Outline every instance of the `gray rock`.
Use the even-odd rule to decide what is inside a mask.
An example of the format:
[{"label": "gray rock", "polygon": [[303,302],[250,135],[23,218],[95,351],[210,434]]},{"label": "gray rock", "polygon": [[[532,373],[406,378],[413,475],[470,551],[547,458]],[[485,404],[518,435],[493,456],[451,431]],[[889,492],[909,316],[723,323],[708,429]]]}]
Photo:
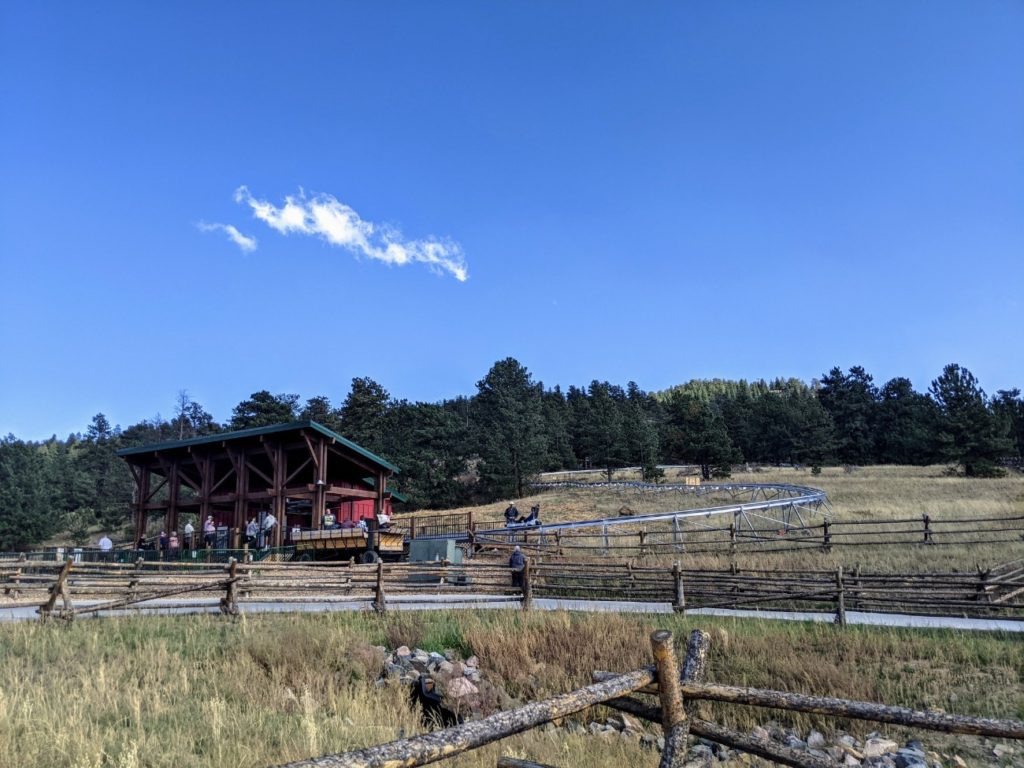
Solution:
[{"label": "gray rock", "polygon": [[863,751],[866,758],[877,757],[897,752],[898,744],[894,741],[876,736],[872,736],[865,742]]},{"label": "gray rock", "polygon": [[769,740],[771,736],[768,730],[760,726],[755,726],[751,731],[751,736],[756,739]]},{"label": "gray rock", "polygon": [[395,652],[395,655],[399,657],[407,657],[412,655],[412,651],[407,646],[403,645],[398,648]]},{"label": "gray rock", "polygon": [[783,744],[792,749],[803,750],[807,748],[807,743],[792,734],[788,734]]},{"label": "gray rock", "polygon": [[443,654],[435,652],[429,652],[429,660],[434,663],[440,663],[447,660]]},{"label": "gray rock", "polygon": [[842,764],[845,766],[861,766],[861,761],[857,759],[848,753],[845,753]]},{"label": "gray rock", "polygon": [[475,668],[479,666],[479,661],[477,656],[473,655],[466,660],[465,663],[467,667],[471,667]]},{"label": "gray rock", "polygon": [[816,730],[812,730],[807,737],[806,742],[808,747],[814,749],[820,749],[826,745],[826,740],[823,734]]},{"label": "gray rock", "polygon": [[452,674],[454,670],[454,665],[449,661],[446,660],[441,662],[437,665],[438,671],[444,674]]},{"label": "gray rock", "polygon": [[713,751],[711,747],[705,744],[696,744],[689,750],[688,757],[691,759],[711,759],[713,756]]}]

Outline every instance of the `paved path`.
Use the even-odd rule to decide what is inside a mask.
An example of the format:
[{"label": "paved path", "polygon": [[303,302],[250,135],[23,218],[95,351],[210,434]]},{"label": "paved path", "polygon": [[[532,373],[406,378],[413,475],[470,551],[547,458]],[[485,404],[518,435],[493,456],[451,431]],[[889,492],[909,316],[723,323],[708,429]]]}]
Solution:
[{"label": "paved path", "polygon": [[[847,611],[847,624],[854,625],[981,631],[1024,632],[1024,620],[939,617]],[[498,598],[470,595],[400,595],[387,598],[388,610],[486,610],[519,608],[519,598]],[[589,612],[668,614],[673,613],[670,603],[645,603],[622,601],[597,601],[539,598],[533,600],[533,606],[540,610],[563,610]],[[271,602],[241,601],[240,606],[244,613],[323,612],[372,610],[371,599],[353,600],[340,598],[336,601],[300,602]],[[712,616],[745,619],[805,621],[831,623],[835,617],[833,613],[771,611],[709,608],[687,610],[687,616]],[[180,606],[184,601],[172,600],[150,601],[144,609],[125,609],[101,612],[99,616],[120,616],[146,614],[176,614],[215,613],[219,611],[219,598],[212,598],[208,601],[188,600],[189,607]],[[0,622],[28,621],[38,619],[35,606],[0,608]],[[78,606],[93,605],[96,601],[79,601]]]}]

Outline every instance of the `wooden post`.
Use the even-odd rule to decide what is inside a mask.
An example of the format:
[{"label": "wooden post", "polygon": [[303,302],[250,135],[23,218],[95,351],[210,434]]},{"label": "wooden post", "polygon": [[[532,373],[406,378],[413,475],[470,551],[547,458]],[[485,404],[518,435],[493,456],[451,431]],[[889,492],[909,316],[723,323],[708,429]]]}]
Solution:
[{"label": "wooden post", "polygon": [[661,705],[662,724],[665,736],[665,746],[661,757],[660,768],[681,768],[686,758],[686,744],[689,728],[682,698],[679,689],[679,672],[673,645],[673,633],[667,630],[658,630],[651,634],[650,641],[657,671],[659,694]]},{"label": "wooden post", "polygon": [[823,522],[823,534],[822,547],[824,551],[831,551],[831,542],[830,523],[827,517]]},{"label": "wooden post", "polygon": [[228,572],[228,578],[226,586],[226,594],[221,600],[220,606],[222,613],[236,617],[239,613],[237,602],[237,560],[233,557],[229,559]]},{"label": "wooden post", "polygon": [[603,527],[604,549],[604,554],[607,555],[609,547],[609,542],[608,525],[604,523]]},{"label": "wooden post", "polygon": [[529,559],[525,559],[522,575],[522,609],[526,611],[530,610],[532,606],[532,580],[531,576],[530,563]]},{"label": "wooden post", "polygon": [[680,540],[680,536],[679,523],[678,517],[672,517],[673,539],[673,543],[676,550],[679,551]]},{"label": "wooden post", "polygon": [[922,515],[923,525],[923,542],[926,544],[932,544],[932,533],[930,527],[930,516],[926,513]]},{"label": "wooden post", "polygon": [[646,529],[641,528],[638,535],[639,539],[639,551],[641,556],[646,555]]},{"label": "wooden post", "polygon": [[735,517],[734,515],[734,520],[730,524],[729,532],[730,538],[730,557],[735,561],[737,542],[737,535]]},{"label": "wooden post", "polygon": [[377,571],[375,597],[373,605],[375,612],[382,614],[386,612],[386,598],[384,588],[384,565],[383,561],[378,560],[377,565]]},{"label": "wooden post", "polygon": [[673,565],[674,596],[673,611],[685,614],[686,607],[685,602],[685,596],[683,580],[680,564],[677,560]]},{"label": "wooden post", "polygon": [[846,616],[845,599],[843,577],[843,568],[841,565],[837,567],[836,576],[836,585],[837,589],[836,598],[837,606],[835,623],[841,626],[846,626]]},{"label": "wooden post", "polygon": [[61,570],[58,575],[56,582],[50,588],[50,594],[45,604],[38,609],[41,619],[45,620],[51,616],[58,596],[63,597],[66,580],[72,568],[72,560],[69,556],[66,560]]},{"label": "wooden post", "polygon": [[563,556],[563,551],[561,541],[561,536],[562,532],[561,529],[556,529],[555,533],[556,549],[558,556]]}]

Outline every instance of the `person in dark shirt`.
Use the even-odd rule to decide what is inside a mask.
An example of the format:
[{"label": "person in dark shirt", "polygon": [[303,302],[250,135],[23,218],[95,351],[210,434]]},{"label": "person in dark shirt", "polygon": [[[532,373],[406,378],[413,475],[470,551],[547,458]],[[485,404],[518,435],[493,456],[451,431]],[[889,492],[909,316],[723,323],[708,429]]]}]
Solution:
[{"label": "person in dark shirt", "polygon": [[511,525],[515,523],[519,513],[514,503],[510,503],[504,513],[506,524],[506,526]]},{"label": "person in dark shirt", "polygon": [[509,566],[511,570],[512,586],[523,588],[523,575],[526,563],[525,558],[521,551],[520,546],[516,545],[509,561]]}]

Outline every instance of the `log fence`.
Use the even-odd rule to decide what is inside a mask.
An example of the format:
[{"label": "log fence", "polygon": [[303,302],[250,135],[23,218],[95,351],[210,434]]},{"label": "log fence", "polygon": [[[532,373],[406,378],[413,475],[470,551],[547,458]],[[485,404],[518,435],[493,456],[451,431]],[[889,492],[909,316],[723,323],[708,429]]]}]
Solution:
[{"label": "log fence", "polygon": [[[470,751],[599,705],[625,712],[661,726],[666,736],[658,768],[680,768],[687,764],[687,736],[692,735],[795,768],[835,768],[840,764],[828,756],[791,748],[775,741],[747,735],[696,716],[689,703],[702,700],[794,712],[812,713],[949,733],[1024,740],[1024,722],[920,711],[882,704],[761,689],[735,687],[706,682],[709,634],[698,629],[691,633],[681,671],[675,654],[673,633],[661,629],[650,636],[654,666],[626,673],[595,672],[592,685],[453,727],[339,754],[322,755],[278,766],[282,768],[415,768]],[[497,759],[498,768],[549,768],[534,762],[505,756]]]},{"label": "log fence", "polygon": [[777,524],[755,527],[738,516],[728,525],[713,525],[691,518],[673,518],[669,521],[618,526],[612,531],[608,526],[547,531],[540,529],[510,529],[506,531],[475,531],[472,540],[474,550],[504,551],[516,545],[532,552],[582,557],[607,556],[622,558],[681,554],[736,555],[740,553],[773,553],[807,551],[831,551],[835,548],[920,545],[925,546],[965,546],[1024,542],[1024,516],[977,518],[937,518],[925,513],[919,517],[880,521],[864,520],[824,520],[818,524],[796,526]]},{"label": "log fence", "polygon": [[[360,564],[350,560],[331,563],[232,563],[202,565],[138,561],[129,564],[63,563],[24,561],[0,565],[0,607],[37,606],[44,617],[61,613],[70,616],[129,608],[143,610],[166,608],[196,607],[217,592],[229,614],[248,603],[353,603],[384,612],[390,602],[444,602],[445,598],[472,598],[474,603],[529,608],[539,600],[588,602],[597,600],[665,604],[679,612],[695,609],[748,608],[770,611],[812,611],[833,613],[837,623],[844,624],[849,611],[1024,620],[1024,560],[970,572],[874,573],[856,569],[815,570],[697,569],[683,567],[679,562],[663,566],[639,566],[631,563],[589,562],[531,557],[517,583],[505,562],[477,559],[460,564],[444,561]],[[72,592],[78,605],[70,605]]]}]

